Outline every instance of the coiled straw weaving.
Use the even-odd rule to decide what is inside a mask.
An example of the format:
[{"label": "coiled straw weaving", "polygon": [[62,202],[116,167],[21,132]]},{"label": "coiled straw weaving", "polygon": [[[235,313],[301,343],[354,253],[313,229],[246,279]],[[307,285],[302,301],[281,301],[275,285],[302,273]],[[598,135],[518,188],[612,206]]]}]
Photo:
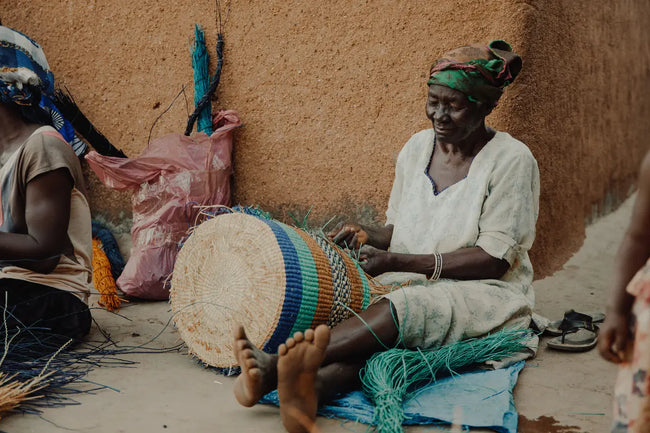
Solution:
[{"label": "coiled straw weaving", "polygon": [[191,353],[207,364],[221,368],[236,366],[236,361],[232,353],[232,331],[235,324],[244,324],[249,340],[268,353],[275,353],[279,345],[295,332],[325,324],[332,326],[350,316],[350,309],[358,313],[369,306],[371,293],[380,292],[381,286],[374,284],[354,260],[324,237],[309,234],[305,231],[270,219],[236,212],[215,217],[196,226],[178,254],[172,278],[170,298],[175,324]]}]

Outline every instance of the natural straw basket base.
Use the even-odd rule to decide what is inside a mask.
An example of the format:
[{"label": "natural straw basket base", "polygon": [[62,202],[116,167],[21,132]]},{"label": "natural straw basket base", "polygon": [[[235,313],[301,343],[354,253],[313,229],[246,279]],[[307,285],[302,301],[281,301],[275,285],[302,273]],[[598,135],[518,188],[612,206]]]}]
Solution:
[{"label": "natural straw basket base", "polygon": [[170,297],[175,324],[192,354],[211,366],[226,368],[238,365],[232,353],[232,330],[236,324],[244,325],[250,341],[267,352],[275,352],[278,345],[296,330],[304,330],[322,323],[332,326],[350,315],[349,309],[357,312],[367,308],[374,285],[355,262],[336,247],[321,238],[317,240],[302,230],[275,221],[240,213],[232,213],[212,218],[195,227],[178,254],[172,277]]}]

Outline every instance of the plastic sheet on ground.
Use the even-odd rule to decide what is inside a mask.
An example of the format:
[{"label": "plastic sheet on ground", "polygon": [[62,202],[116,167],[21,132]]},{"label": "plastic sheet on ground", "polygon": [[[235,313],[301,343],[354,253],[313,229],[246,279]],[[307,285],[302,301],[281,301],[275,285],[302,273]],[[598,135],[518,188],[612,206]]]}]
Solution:
[{"label": "plastic sheet on ground", "polygon": [[[488,428],[500,433],[517,433],[518,415],[513,401],[512,390],[517,382],[518,374],[524,366],[525,361],[520,361],[506,368],[494,370],[479,370],[441,379],[434,383],[424,387],[412,398],[404,403],[404,412],[406,417],[404,424],[408,425],[425,424],[450,424],[454,422],[467,427]],[[361,391],[354,391],[319,408],[319,415],[331,418],[346,419],[372,425],[374,405]],[[265,395],[260,402],[278,405],[277,391]]]}]

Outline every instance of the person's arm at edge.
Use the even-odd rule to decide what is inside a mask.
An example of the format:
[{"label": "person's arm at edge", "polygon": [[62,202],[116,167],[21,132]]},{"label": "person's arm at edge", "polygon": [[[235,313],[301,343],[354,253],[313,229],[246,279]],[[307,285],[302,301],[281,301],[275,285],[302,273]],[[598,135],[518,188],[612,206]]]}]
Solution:
[{"label": "person's arm at edge", "polygon": [[648,153],[642,162],[638,182],[638,189],[629,226],[624,236],[616,256],[615,281],[611,291],[606,311],[606,320],[602,327],[598,345],[600,353],[606,360],[617,363],[622,361],[624,351],[628,340],[629,326],[629,315],[634,298],[626,290],[627,285],[638,270],[643,266],[650,256],[650,153]]}]

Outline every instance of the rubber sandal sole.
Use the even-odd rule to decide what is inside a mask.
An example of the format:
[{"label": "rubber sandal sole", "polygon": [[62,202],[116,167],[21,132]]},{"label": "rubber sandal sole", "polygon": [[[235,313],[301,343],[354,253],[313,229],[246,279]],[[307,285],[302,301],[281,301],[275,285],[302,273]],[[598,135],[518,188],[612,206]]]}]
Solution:
[{"label": "rubber sandal sole", "polygon": [[552,349],[560,351],[575,352],[583,352],[591,350],[596,346],[598,337],[597,332],[592,331],[585,329],[580,329],[575,332],[566,334],[563,343],[561,336],[553,338],[547,342],[547,346]]}]

